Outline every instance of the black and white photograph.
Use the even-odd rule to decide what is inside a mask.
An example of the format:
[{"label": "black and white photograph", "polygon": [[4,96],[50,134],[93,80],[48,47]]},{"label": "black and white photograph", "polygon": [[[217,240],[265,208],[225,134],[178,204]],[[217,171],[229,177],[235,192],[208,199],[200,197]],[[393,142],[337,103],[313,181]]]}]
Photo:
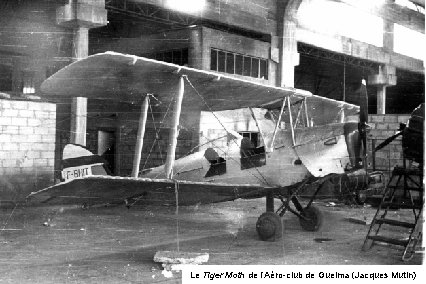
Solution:
[{"label": "black and white photograph", "polygon": [[0,0],[0,283],[319,283],[347,281],[369,283],[421,282],[425,279],[423,231],[424,215],[425,20],[425,0]]}]

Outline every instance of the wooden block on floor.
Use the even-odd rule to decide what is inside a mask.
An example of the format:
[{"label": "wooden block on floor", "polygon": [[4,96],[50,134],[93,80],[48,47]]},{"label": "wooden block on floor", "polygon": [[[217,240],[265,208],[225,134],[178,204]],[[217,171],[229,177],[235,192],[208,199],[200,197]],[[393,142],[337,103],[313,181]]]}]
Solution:
[{"label": "wooden block on floor", "polygon": [[154,257],[154,262],[159,262],[165,264],[199,264],[207,262],[209,258],[209,254],[207,253],[193,253],[189,252],[171,251],[157,251]]},{"label": "wooden block on floor", "polygon": [[366,216],[357,218],[355,217],[351,217],[347,218],[348,221],[354,223],[365,225],[370,225],[372,221],[373,217],[364,217]]}]

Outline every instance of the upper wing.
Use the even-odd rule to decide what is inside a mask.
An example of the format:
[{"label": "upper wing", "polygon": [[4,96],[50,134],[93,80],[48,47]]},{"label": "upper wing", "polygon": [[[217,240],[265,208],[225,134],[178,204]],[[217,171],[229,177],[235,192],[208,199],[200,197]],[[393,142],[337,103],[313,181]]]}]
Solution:
[{"label": "upper wing", "polygon": [[41,89],[45,94],[71,97],[80,96],[91,98],[113,99],[124,101],[133,101],[148,93],[152,94],[162,103],[169,103],[177,91],[178,80],[180,76],[186,76],[184,102],[183,107],[188,107],[200,110],[210,110],[215,111],[236,109],[250,107],[262,107],[271,108],[275,107],[277,102],[290,95],[293,101],[308,97],[311,102],[308,106],[314,111],[316,105],[325,104],[338,109],[343,108],[355,113],[359,110],[357,106],[313,95],[308,91],[292,88],[286,88],[270,86],[233,77],[222,74],[205,71],[135,56],[111,52],[107,52],[90,56],[67,66],[43,82]]}]

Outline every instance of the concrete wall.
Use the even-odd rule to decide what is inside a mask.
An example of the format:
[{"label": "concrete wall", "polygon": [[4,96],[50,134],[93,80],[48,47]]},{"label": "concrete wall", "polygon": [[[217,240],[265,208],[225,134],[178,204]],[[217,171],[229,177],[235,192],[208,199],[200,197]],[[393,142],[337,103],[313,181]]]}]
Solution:
[{"label": "concrete wall", "polygon": [[[272,34],[276,33],[277,26],[276,19],[277,0],[258,0],[254,1],[238,0],[229,1],[227,0],[210,0],[206,1],[206,5],[202,12],[196,11],[183,13],[183,15],[187,14],[192,16],[201,17],[206,20],[224,25],[240,27],[260,33]],[[140,2],[163,8],[169,9],[171,8],[165,0],[137,0]],[[283,2],[289,0],[279,0]]]},{"label": "concrete wall", "polygon": [[[270,50],[271,44],[269,43],[242,36],[224,32],[204,27],[201,29],[202,33],[202,51],[203,57],[202,69],[206,70],[210,70],[210,61],[211,57],[210,54],[211,48],[221,49],[222,50],[237,53],[265,59],[270,59]],[[247,80],[259,82],[265,84],[275,85],[276,73],[278,67],[276,63],[271,60],[268,60],[268,76],[269,80],[259,79],[245,76],[226,74],[228,75]]]},{"label": "concrete wall", "polygon": [[56,106],[50,103],[36,102],[32,101],[10,100],[0,99],[0,200],[21,200],[31,192],[49,185],[53,184],[54,164]]},{"label": "concrete wall", "polygon": [[190,31],[189,29],[183,29],[174,31],[150,35],[144,35],[143,37],[131,38],[111,38],[105,39],[105,38],[93,40],[90,44],[90,54],[94,54],[107,51],[115,51],[117,52],[141,56],[147,54],[169,50],[180,49],[189,47]]},{"label": "concrete wall", "polygon": [[[91,44],[90,54],[108,51],[113,51],[135,55],[142,56],[149,54],[163,51],[189,48],[189,65],[192,67],[205,70],[210,70],[210,49],[214,48],[264,59],[270,59],[270,43],[238,35],[204,27],[197,27],[161,33],[142,37],[134,38],[102,39]],[[274,61],[269,60],[268,64],[269,68],[268,80],[258,79],[245,76],[226,74],[229,76],[233,76],[266,84],[275,85],[277,65]]]},{"label": "concrete wall", "polygon": [[12,86],[0,86],[0,91],[5,91],[22,92],[23,85],[27,85],[30,78],[33,85],[38,91],[41,82],[56,71],[70,63],[70,59],[72,47],[72,33],[70,29],[60,27],[56,25],[55,17],[56,9],[59,1],[27,0],[21,1],[1,1],[0,7],[0,16],[1,20],[0,29],[0,40],[1,44],[0,57],[0,65],[8,66],[12,72],[11,73]]}]

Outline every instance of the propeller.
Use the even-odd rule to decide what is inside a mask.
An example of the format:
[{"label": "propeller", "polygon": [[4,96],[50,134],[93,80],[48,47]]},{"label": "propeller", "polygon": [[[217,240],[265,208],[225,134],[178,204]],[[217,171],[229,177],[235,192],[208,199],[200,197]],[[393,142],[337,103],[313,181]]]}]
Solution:
[{"label": "propeller", "polygon": [[362,83],[360,88],[354,92],[357,101],[360,107],[359,116],[359,122],[357,123],[351,122],[345,123],[344,130],[345,135],[346,143],[348,147],[349,154],[351,161],[351,167],[358,169],[366,166],[366,163],[362,163],[365,159],[366,155],[367,143],[367,133],[370,128],[368,124],[368,101],[366,85],[366,81],[362,79]]},{"label": "propeller", "polygon": [[364,157],[366,156],[367,150],[367,131],[371,128],[368,124],[368,97],[366,85],[366,82],[363,78],[360,89],[357,91],[358,95],[358,99],[360,107],[359,120],[358,126],[359,136],[359,140],[360,138],[359,144],[362,144],[363,151],[361,157],[360,155],[359,159],[362,160],[357,162],[361,162]]}]

